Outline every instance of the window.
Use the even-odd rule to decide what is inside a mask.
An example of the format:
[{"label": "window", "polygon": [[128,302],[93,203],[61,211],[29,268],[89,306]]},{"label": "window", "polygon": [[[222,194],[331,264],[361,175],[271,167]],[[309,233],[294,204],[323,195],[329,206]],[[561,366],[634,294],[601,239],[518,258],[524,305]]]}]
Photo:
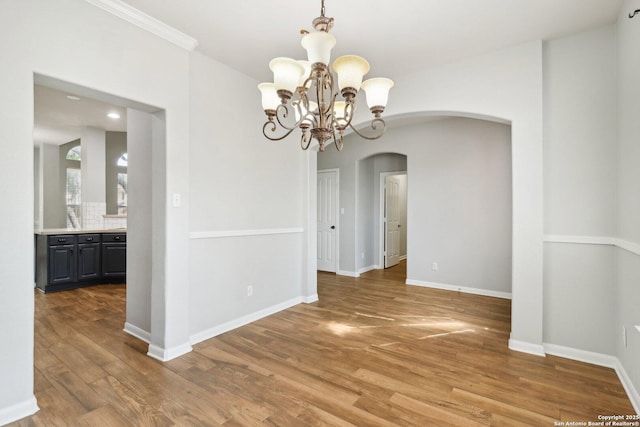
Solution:
[{"label": "window", "polygon": [[82,146],[78,145],[73,147],[67,152],[66,159],[69,160],[73,160],[80,161],[81,159],[81,147]]},{"label": "window", "polygon": [[67,168],[66,183],[66,197],[67,219],[67,228],[79,228],[81,224],[81,169]]},{"label": "window", "polygon": [[127,173],[118,173],[117,176],[118,183],[117,188],[117,197],[118,215],[127,215]]},{"label": "window", "polygon": [[66,163],[72,167],[67,167],[66,172],[66,224],[67,228],[80,228],[81,224],[81,145],[76,145],[69,149],[65,157],[70,161]]},{"label": "window", "polygon": [[117,162],[117,166],[126,167],[128,166],[128,157],[127,153],[123,153],[120,157]]}]

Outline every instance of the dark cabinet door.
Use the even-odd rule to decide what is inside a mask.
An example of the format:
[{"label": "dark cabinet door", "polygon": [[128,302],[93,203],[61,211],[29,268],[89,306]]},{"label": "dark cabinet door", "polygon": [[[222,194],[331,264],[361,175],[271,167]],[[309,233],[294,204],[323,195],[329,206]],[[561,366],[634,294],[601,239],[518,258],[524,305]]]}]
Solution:
[{"label": "dark cabinet door", "polygon": [[100,243],[78,243],[78,280],[98,279],[101,274],[101,268]]},{"label": "dark cabinet door", "polygon": [[67,283],[75,281],[76,263],[76,258],[74,254],[75,245],[60,245],[49,247],[49,284],[58,284]]},{"label": "dark cabinet door", "polygon": [[126,274],[126,243],[102,243],[102,271],[103,277],[124,277]]}]

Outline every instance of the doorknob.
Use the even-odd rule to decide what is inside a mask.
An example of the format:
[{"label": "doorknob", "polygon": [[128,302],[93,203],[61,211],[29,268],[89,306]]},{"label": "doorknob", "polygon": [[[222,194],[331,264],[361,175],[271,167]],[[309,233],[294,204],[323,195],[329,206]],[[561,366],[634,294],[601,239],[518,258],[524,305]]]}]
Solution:
[{"label": "doorknob", "polygon": [[335,225],[333,225],[329,228],[334,229],[336,228]]}]

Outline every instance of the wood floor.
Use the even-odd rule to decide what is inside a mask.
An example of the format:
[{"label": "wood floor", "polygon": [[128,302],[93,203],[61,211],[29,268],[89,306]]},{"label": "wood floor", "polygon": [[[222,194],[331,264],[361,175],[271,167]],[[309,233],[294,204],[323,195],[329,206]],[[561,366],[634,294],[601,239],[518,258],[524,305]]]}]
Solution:
[{"label": "wood floor", "polygon": [[35,392],[41,411],[11,426],[167,426],[251,425],[303,426],[346,425],[369,426],[553,426],[555,421],[597,421],[598,415],[635,413],[614,371],[552,356],[542,358],[508,350],[510,301],[404,285],[404,264],[388,270],[370,272],[357,279],[323,273],[318,274],[319,303],[302,304],[197,345],[192,353],[163,364],[146,356],[147,345],[121,331],[125,320],[125,286],[109,285],[43,295],[36,291],[35,364]]}]

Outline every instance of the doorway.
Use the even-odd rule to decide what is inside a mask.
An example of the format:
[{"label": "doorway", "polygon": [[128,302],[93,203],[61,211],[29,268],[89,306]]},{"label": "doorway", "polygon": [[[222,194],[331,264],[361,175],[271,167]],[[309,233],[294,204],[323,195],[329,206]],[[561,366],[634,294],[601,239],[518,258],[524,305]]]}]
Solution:
[{"label": "doorway", "polygon": [[[79,143],[81,129],[104,129],[103,134],[111,132],[126,135],[125,149],[112,153],[103,147],[101,174],[103,187],[110,179],[114,211],[98,212],[95,219],[99,224],[82,224],[83,228],[89,227],[93,229],[108,228],[117,229],[126,227],[118,222],[123,212],[123,195],[117,191],[123,173],[122,154],[127,151],[126,206],[127,223],[126,228],[127,263],[126,282],[126,317],[124,331],[149,344],[151,337],[151,307],[152,267],[154,211],[160,211],[152,206],[152,192],[160,190],[154,182],[162,182],[160,174],[164,174],[164,158],[159,155],[166,144],[164,133],[165,122],[164,111],[158,108],[49,77],[35,74],[34,85],[44,89],[35,93],[44,92],[49,98],[43,103],[34,98],[34,142],[43,137],[41,129],[49,130],[52,139],[49,144],[58,153],[58,145],[66,140],[75,140]],[[37,186],[34,196],[35,223],[36,229],[46,228],[47,221],[42,220],[44,215],[38,212],[43,209],[44,198],[42,180],[36,164],[34,169]],[[106,112],[98,111],[106,105],[118,111],[126,123],[123,128],[113,129],[107,128],[110,118],[106,117]],[[47,120],[37,123],[42,116]],[[98,191],[109,191],[106,186]],[[56,134],[60,141],[55,145]],[[39,154],[38,163],[44,160]],[[64,203],[59,203],[64,213]],[[50,111],[38,111],[39,107]],[[64,202],[64,190],[60,198]],[[55,122],[56,118],[66,122]],[[105,139],[103,146],[108,145]]]},{"label": "doorway", "polygon": [[380,222],[379,226],[380,230],[380,242],[379,265],[388,268],[398,265],[402,260],[406,260],[407,256],[407,176],[406,172],[394,173],[396,172],[380,173]]},{"label": "doorway", "polygon": [[339,169],[327,169],[325,170],[319,170],[317,174],[317,269],[321,271],[330,272],[334,273],[338,271],[338,264],[339,208]]}]

